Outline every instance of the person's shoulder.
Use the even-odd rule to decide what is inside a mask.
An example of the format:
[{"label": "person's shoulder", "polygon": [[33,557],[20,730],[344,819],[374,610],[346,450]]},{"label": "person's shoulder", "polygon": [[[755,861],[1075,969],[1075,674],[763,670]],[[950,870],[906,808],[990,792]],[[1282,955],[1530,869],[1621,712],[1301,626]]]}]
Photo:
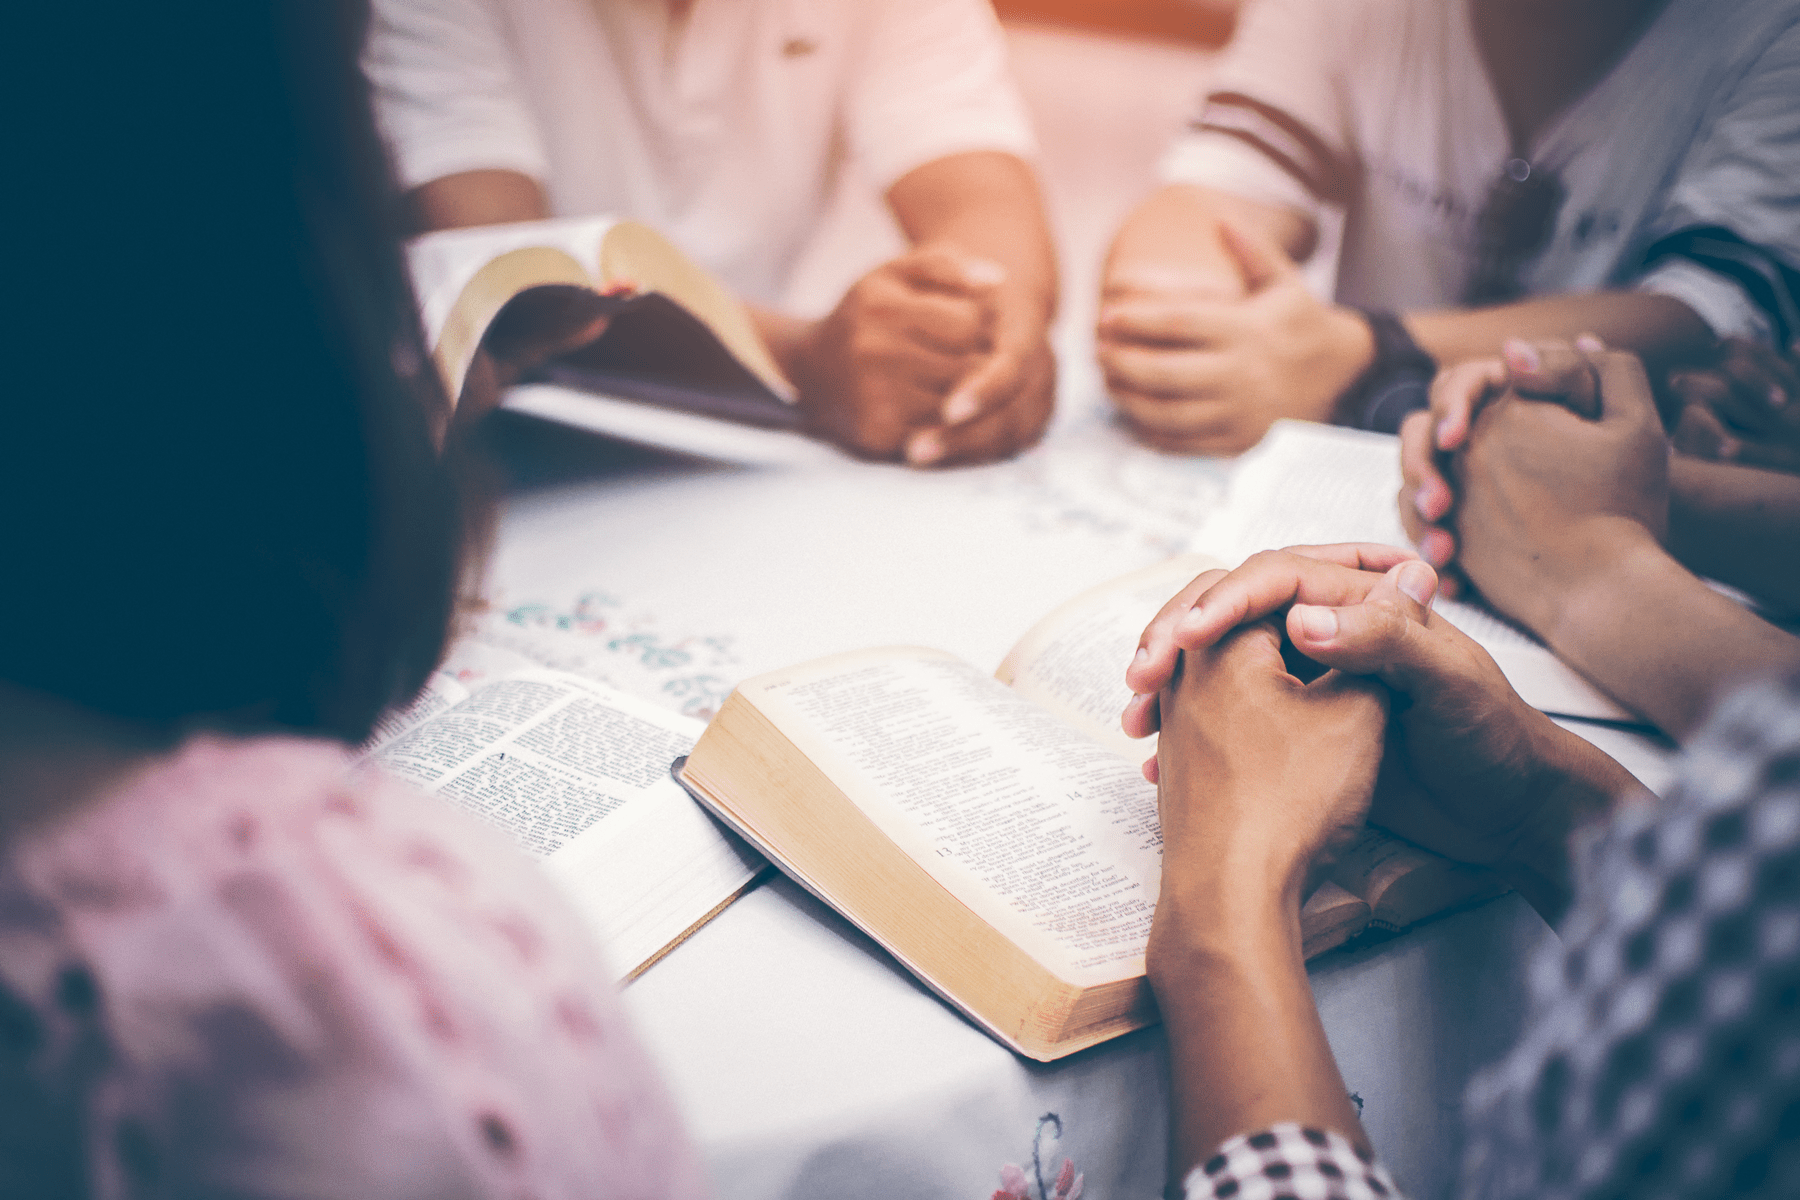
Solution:
[{"label": "person's shoulder", "polygon": [[529,885],[532,875],[516,847],[467,814],[361,761],[353,748],[324,739],[284,735],[242,737],[199,733],[133,771],[105,795],[24,838],[12,848],[16,862],[38,876],[112,870],[128,863],[166,898],[204,894],[221,878],[250,869],[304,887],[308,877],[326,872],[342,880],[353,862],[370,888],[381,889],[382,860],[401,857],[426,840],[441,845],[479,875],[497,877],[503,886]]},{"label": "person's shoulder", "polygon": [[1731,63],[1747,66],[1772,59],[1786,61],[1800,53],[1800,0],[1741,0],[1722,5],[1713,0],[1671,0],[1657,13],[1643,40],[1660,42],[1669,54],[1693,53],[1699,47],[1698,62]]}]

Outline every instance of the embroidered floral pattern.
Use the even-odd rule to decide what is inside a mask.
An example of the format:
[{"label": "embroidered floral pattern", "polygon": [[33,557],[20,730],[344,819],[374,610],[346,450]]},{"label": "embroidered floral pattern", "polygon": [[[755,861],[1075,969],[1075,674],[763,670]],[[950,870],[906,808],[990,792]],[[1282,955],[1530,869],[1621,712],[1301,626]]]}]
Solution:
[{"label": "embroidered floral pattern", "polygon": [[589,589],[566,601],[537,601],[502,604],[481,620],[474,634],[480,641],[509,650],[542,665],[583,675],[702,720],[711,718],[743,673],[730,635],[676,635],[662,628],[656,614],[633,611],[611,592]]},{"label": "embroidered floral pattern", "polygon": [[1043,1156],[1046,1128],[1052,1130],[1050,1141],[1059,1142],[1063,1134],[1063,1125],[1057,1113],[1047,1113],[1038,1119],[1033,1138],[1029,1175],[1024,1168],[1012,1163],[1004,1164],[1000,1171],[1001,1187],[991,1194],[990,1200],[1081,1200],[1085,1176],[1077,1173],[1071,1159],[1065,1157],[1053,1178],[1046,1184],[1043,1166]]}]

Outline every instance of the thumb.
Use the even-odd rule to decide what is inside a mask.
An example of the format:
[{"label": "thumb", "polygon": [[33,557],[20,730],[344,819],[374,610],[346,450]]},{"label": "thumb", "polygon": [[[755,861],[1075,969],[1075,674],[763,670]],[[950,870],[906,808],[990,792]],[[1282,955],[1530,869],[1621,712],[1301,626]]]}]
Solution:
[{"label": "thumb", "polygon": [[1635,354],[1601,350],[1584,352],[1595,370],[1599,381],[1600,416],[1603,423],[1625,422],[1648,426],[1652,423],[1660,424],[1653,391],[1641,361]]},{"label": "thumb", "polygon": [[1393,566],[1359,604],[1340,607],[1296,605],[1288,613],[1287,630],[1296,648],[1319,663],[1352,673],[1377,676],[1400,692],[1411,694],[1420,682],[1442,673],[1440,639],[1429,627],[1429,606],[1439,587],[1436,573],[1422,561],[1412,560]]},{"label": "thumb", "polygon": [[1248,293],[1254,294],[1295,273],[1299,270],[1279,246],[1222,218],[1219,223],[1221,242],[1235,261]]},{"label": "thumb", "polygon": [[1584,419],[1597,420],[1601,416],[1600,387],[1592,353],[1560,341],[1548,341],[1535,344],[1516,337],[1504,341],[1502,354],[1514,389],[1524,398],[1559,403]]},{"label": "thumb", "polygon": [[890,264],[906,282],[915,287],[985,297],[1006,280],[1006,270],[1001,264],[971,252],[954,243],[939,241],[919,246],[902,255]]}]

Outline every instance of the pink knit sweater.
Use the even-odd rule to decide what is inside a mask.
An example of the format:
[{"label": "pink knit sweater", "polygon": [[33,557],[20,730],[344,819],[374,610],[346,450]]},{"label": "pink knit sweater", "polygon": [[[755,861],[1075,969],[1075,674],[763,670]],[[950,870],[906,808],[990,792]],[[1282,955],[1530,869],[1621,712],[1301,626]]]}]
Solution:
[{"label": "pink knit sweater", "polygon": [[351,762],[340,747],[303,740],[195,738],[108,798],[0,847],[0,1195],[390,1197],[676,1198],[704,1195],[703,1175],[652,1064],[634,1039],[586,933],[529,861],[466,816]]}]

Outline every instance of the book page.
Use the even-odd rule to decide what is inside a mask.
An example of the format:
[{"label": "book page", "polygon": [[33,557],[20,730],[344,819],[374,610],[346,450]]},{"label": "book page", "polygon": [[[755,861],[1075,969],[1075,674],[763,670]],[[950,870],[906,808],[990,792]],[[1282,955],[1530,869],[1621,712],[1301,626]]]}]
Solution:
[{"label": "book page", "polygon": [[1154,790],[1131,763],[1116,756],[967,663],[933,650],[898,649],[843,655],[753,679],[740,688],[883,832],[971,910],[1067,982],[1084,986],[1140,975],[1160,874],[1161,837]]},{"label": "book page", "polygon": [[1120,716],[1131,695],[1124,676],[1145,626],[1166,601],[1200,573],[1226,564],[1205,554],[1182,555],[1103,584],[1066,603],[1038,622],[1011,650],[995,674],[999,680],[1117,754],[1132,761],[1142,761],[1155,753],[1155,738],[1132,740],[1120,729]]},{"label": "book page", "polygon": [[1308,897],[1301,910],[1302,949],[1304,958],[1310,959],[1343,944],[1365,928],[1370,921],[1371,909],[1366,901],[1330,880],[1326,880]]},{"label": "book page", "polygon": [[[1260,550],[1293,545],[1361,541],[1411,547],[1396,509],[1401,480],[1397,437],[1307,422],[1276,421],[1267,438],[1240,460],[1223,507],[1196,533],[1194,545],[1235,563]],[[1432,608],[1486,649],[1524,700],[1543,711],[1573,717],[1640,723],[1639,719],[1562,662],[1528,632],[1479,605],[1439,599]]]},{"label": "book page", "polygon": [[664,449],[697,458],[744,466],[807,466],[843,464],[847,456],[829,444],[797,432],[722,421],[715,418],[554,384],[531,382],[507,390],[502,405],[509,410],[640,445]]},{"label": "book page", "polygon": [[[579,275],[564,279],[538,279],[534,282],[564,282],[592,286],[597,280],[601,241],[616,222],[606,216],[521,222],[437,231],[423,235],[406,244],[406,252],[429,344],[435,348],[460,297],[480,272],[494,261],[514,251],[538,249],[553,250],[573,264]],[[518,290],[514,286],[499,296],[494,312]]]},{"label": "book page", "polygon": [[[692,748],[703,724],[577,676],[530,667],[513,671],[467,691],[458,703],[445,702],[460,688],[449,674],[439,671],[420,703],[433,696],[431,712],[379,746],[372,757],[385,768],[457,803],[510,833],[526,849],[545,858],[546,871],[593,930],[620,979],[632,978],[745,889],[766,864],[754,851],[723,831],[669,776],[669,763]],[[451,660],[478,669],[516,656],[490,649],[461,647]]]},{"label": "book page", "polygon": [[547,872],[594,932],[618,978],[631,980],[749,887],[767,862],[744,842],[726,832],[665,772],[665,779],[647,788],[626,808],[575,837],[544,861]]},{"label": "book page", "polygon": [[1449,860],[1375,826],[1367,826],[1330,868],[1330,879],[1368,903],[1372,922],[1395,931],[1451,908],[1494,896],[1508,890],[1498,877],[1482,869]]},{"label": "book page", "polygon": [[362,749],[364,753],[371,753],[431,718],[446,711],[469,696],[469,690],[451,675],[440,670],[432,673],[418,696],[407,706],[390,710],[382,715]]},{"label": "book page", "polygon": [[666,781],[669,763],[692,747],[699,724],[583,679],[556,672],[529,670],[487,684],[455,706],[427,720],[377,750],[374,756],[387,770],[450,799],[510,833],[526,850],[545,856]]}]

